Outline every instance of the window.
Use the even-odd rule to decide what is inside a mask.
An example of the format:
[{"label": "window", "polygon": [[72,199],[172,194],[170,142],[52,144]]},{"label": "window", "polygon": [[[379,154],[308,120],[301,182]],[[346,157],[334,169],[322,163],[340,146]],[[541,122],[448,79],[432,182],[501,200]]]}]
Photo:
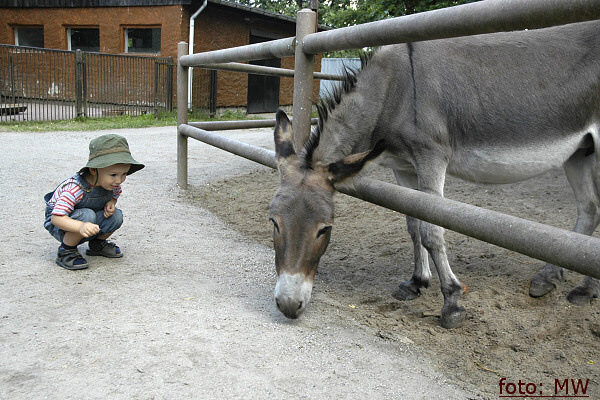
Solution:
[{"label": "window", "polygon": [[161,48],[161,28],[125,28],[125,53],[153,53],[160,54]]},{"label": "window", "polygon": [[43,27],[14,27],[15,45],[20,46],[44,47],[44,32]]},{"label": "window", "polygon": [[99,28],[67,28],[67,32],[68,50],[76,50],[78,49],[83,51],[98,52],[100,51],[100,41]]}]

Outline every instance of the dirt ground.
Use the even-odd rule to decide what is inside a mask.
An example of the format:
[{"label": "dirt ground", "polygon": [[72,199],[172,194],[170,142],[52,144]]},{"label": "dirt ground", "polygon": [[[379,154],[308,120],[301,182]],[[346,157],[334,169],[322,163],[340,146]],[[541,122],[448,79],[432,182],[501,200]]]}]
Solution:
[{"label": "dirt ground", "polygon": [[[565,392],[564,379],[588,381],[587,396],[600,399],[600,302],[596,299],[588,306],[575,306],[566,301],[566,293],[581,282],[581,275],[567,270],[566,281],[550,294],[536,300],[528,295],[530,278],[543,266],[542,262],[450,231],[446,232],[449,259],[455,273],[471,290],[461,299],[468,312],[467,322],[459,329],[447,330],[439,326],[440,310],[443,302],[435,270],[433,283],[418,299],[408,302],[396,301],[391,295],[400,280],[408,280],[412,271],[412,245],[404,223],[404,215],[337,193],[335,223],[330,246],[321,261],[308,314],[300,318],[311,318],[315,313],[324,314],[339,313],[373,334],[393,343],[409,342],[423,352],[441,374],[481,396],[495,398],[501,394],[573,395],[573,387]],[[576,215],[570,188],[561,170],[554,170],[534,180],[515,185],[490,186],[469,184],[449,177],[445,196],[453,199],[566,229],[572,229]],[[270,226],[267,221],[267,209],[278,184],[277,172],[262,170],[196,186],[190,193],[188,201],[213,213],[241,234],[266,246],[272,246]],[[392,173],[379,169],[374,172],[375,177],[392,182]],[[500,378],[515,385],[500,389]]]},{"label": "dirt ground", "polygon": [[[336,195],[336,219],[330,246],[321,262],[310,306],[300,319],[289,321],[277,311],[272,297],[275,281],[274,262],[267,208],[277,186],[277,172],[190,139],[189,148],[189,191],[176,187],[176,144],[174,127],[112,131],[128,138],[134,156],[147,167],[126,180],[120,205],[126,220],[114,238],[126,255],[120,260],[89,258],[90,269],[70,272],[55,265],[57,243],[43,228],[43,195],[86,163],[88,141],[105,132],[0,133],[0,200],[4,234],[0,249],[0,398],[13,399],[267,399],[498,399],[500,381],[535,385],[536,392],[554,396],[555,380],[588,379],[587,395],[600,399],[600,302],[579,308],[568,303],[564,295],[581,280],[575,273],[567,273],[567,281],[551,294],[538,300],[528,297],[529,278],[543,266],[541,262],[447,231],[449,259],[457,276],[471,288],[461,301],[469,313],[465,325],[452,331],[438,326],[442,299],[436,278],[419,299],[405,303],[390,297],[399,281],[411,277],[412,249],[402,215],[340,194]],[[570,191],[561,171],[555,171],[521,185],[478,187],[449,179],[447,197],[569,229],[575,220]],[[241,141],[272,149],[271,129],[222,133]],[[378,176],[389,181],[389,172],[378,171]]]}]

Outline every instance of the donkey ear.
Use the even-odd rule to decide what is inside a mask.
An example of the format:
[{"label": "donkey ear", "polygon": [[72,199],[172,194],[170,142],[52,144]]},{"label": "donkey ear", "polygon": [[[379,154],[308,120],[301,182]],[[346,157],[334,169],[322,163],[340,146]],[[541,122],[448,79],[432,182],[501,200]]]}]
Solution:
[{"label": "donkey ear", "polygon": [[276,114],[276,123],[274,131],[275,150],[277,159],[280,163],[292,156],[296,155],[293,144],[293,134],[292,125],[284,110],[279,109]]},{"label": "donkey ear", "polygon": [[330,175],[330,179],[334,184],[350,177],[358,173],[368,162],[373,160],[379,156],[385,149],[385,143],[383,139],[376,143],[375,147],[372,150],[360,153],[350,155],[339,161],[329,164],[328,171]]}]

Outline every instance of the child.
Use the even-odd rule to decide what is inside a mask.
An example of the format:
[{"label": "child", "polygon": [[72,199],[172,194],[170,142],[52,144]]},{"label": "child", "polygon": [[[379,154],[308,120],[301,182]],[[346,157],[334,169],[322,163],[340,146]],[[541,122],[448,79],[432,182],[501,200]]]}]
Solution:
[{"label": "child", "polygon": [[113,258],[123,257],[123,253],[115,244],[106,240],[122,225],[123,220],[122,211],[114,206],[122,192],[121,187],[127,176],[143,168],[143,164],[139,163],[132,158],[126,138],[109,133],[92,140],[89,146],[90,155],[87,165],[72,177],[64,181],[53,191],[44,196],[46,206],[44,227],[49,231],[51,235],[61,242],[56,260],[57,264],[65,269],[76,270],[88,268],[88,264],[76,248],[80,244],[89,240],[89,248],[86,254],[92,256],[101,256]]}]

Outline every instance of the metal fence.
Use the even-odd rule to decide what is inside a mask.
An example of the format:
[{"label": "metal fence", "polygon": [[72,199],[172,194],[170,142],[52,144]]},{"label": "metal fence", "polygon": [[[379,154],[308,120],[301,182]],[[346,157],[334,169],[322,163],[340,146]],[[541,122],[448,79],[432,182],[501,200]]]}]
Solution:
[{"label": "metal fence", "polygon": [[193,86],[191,102],[188,108],[193,112],[211,116],[216,113],[217,95],[217,71],[200,68],[194,68],[192,73],[193,75]]},{"label": "metal fence", "polygon": [[[314,75],[314,54],[330,51],[437,39],[530,28],[539,28],[600,18],[600,3],[596,0],[581,0],[566,2],[562,0],[489,0],[455,7],[328,31],[316,33],[316,12],[305,9],[298,12],[296,37],[203,53],[187,54],[187,44],[182,42],[178,47],[177,91],[179,103],[187,93],[187,76],[189,67],[200,66],[216,68],[236,62],[295,55],[295,71],[277,69],[263,70],[265,74],[286,76],[292,73],[294,77],[293,127],[295,148],[300,148],[310,133],[312,84]],[[335,187],[341,192],[450,229],[593,277],[600,278],[600,240],[595,238],[471,206],[367,178],[354,181],[354,187]],[[276,169],[274,152],[230,139],[208,131],[229,128],[189,122],[186,107],[178,107],[178,158],[177,181],[181,188],[187,188],[187,138],[193,138]]]},{"label": "metal fence", "polygon": [[[174,97],[174,64],[171,58],[146,57],[48,49],[7,45],[0,45],[0,121],[51,120],[71,119],[78,117],[95,117],[121,115],[159,114],[173,111]],[[204,74],[195,81],[201,85],[206,85],[208,73],[205,69]],[[207,100],[198,98],[197,104],[205,109],[209,106]],[[198,92],[208,98],[208,90],[201,88]]]}]

